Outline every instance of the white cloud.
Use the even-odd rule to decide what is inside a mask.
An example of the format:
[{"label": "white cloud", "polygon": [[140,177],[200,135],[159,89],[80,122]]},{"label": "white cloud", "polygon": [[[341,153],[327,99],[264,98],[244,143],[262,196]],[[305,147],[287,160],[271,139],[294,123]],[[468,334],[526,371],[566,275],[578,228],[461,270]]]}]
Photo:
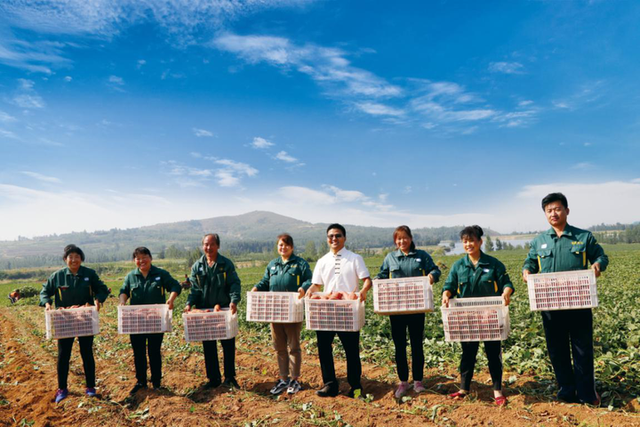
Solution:
[{"label": "white cloud", "polygon": [[585,170],[592,169],[594,166],[594,164],[590,162],[579,162],[571,167],[572,169],[581,170]]},{"label": "white cloud", "polygon": [[290,155],[285,151],[280,151],[280,152],[276,154],[276,158],[279,160],[290,163],[297,163],[298,159]]},{"label": "white cloud", "polygon": [[42,41],[28,42],[15,39],[10,35],[2,34],[5,36],[0,39],[0,63],[13,67],[37,73],[51,74],[50,64],[58,67],[67,65],[70,61],[62,56],[62,48],[66,45],[58,42]]},{"label": "white cloud", "polygon": [[12,139],[18,139],[16,134],[10,131],[4,130],[5,129],[0,129],[0,137]]},{"label": "white cloud", "polygon": [[16,118],[3,111],[0,110],[0,122],[7,123],[16,121]]},{"label": "white cloud", "polygon": [[21,108],[28,109],[39,109],[45,107],[45,103],[41,96],[35,91],[35,84],[32,80],[24,79],[18,79],[18,90],[11,100],[13,104]]},{"label": "white cloud", "polygon": [[335,203],[334,197],[324,192],[298,186],[286,186],[280,188],[277,192],[278,196],[293,202],[299,203],[302,205],[331,205]]},{"label": "white cloud", "polygon": [[124,85],[124,81],[122,77],[111,75],[110,77],[109,75],[108,82],[111,84],[115,85],[120,86]]},{"label": "white cloud", "polygon": [[406,113],[403,110],[378,103],[372,102],[361,102],[354,105],[360,110],[368,114],[376,116],[402,116]]},{"label": "white cloud", "polygon": [[207,130],[203,129],[193,128],[194,135],[198,137],[213,137],[214,135],[213,133]]},{"label": "white cloud", "polygon": [[524,67],[521,63],[515,62],[493,62],[489,64],[489,71],[494,73],[515,74],[520,74],[524,72]]},{"label": "white cloud", "polygon": [[61,180],[58,178],[50,176],[47,176],[36,172],[28,171],[21,171],[22,174],[43,182],[50,183],[61,183]]},{"label": "white cloud", "polygon": [[147,62],[147,61],[143,59],[136,61],[136,67],[137,69],[141,69]]},{"label": "white cloud", "polygon": [[605,81],[600,80],[598,81],[592,81],[583,83],[569,95],[552,101],[553,106],[558,109],[564,109],[572,111],[589,104],[593,103],[601,98],[605,84]]},{"label": "white cloud", "polygon": [[65,76],[64,79],[65,82],[70,82],[74,79],[70,76]]},{"label": "white cloud", "polygon": [[256,149],[265,149],[275,145],[275,144],[261,137],[254,137],[251,146]]}]

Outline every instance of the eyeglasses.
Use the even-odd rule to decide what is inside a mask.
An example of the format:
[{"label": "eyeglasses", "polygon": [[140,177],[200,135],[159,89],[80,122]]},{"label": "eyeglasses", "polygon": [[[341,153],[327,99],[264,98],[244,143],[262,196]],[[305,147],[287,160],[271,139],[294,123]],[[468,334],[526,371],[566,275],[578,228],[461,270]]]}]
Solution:
[{"label": "eyeglasses", "polygon": [[343,237],[343,235],[341,234],[331,234],[327,235],[328,240],[337,239],[339,239]]}]

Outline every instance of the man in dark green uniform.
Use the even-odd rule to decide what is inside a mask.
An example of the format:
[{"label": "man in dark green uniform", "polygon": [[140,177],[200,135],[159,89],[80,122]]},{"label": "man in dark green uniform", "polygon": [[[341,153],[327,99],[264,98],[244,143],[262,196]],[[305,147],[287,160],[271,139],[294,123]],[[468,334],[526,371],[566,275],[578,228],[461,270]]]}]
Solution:
[{"label": "man in dark green uniform", "polygon": [[[600,405],[600,399],[595,389],[593,345],[593,318],[591,309],[577,309],[573,310],[541,311],[548,351],[559,387],[558,399],[570,402],[578,401],[595,405]],[[538,236],[531,242],[531,248],[523,267],[523,278],[526,283],[529,273],[547,273],[587,269],[589,262],[597,278],[608,266],[608,259],[602,248],[590,232],[569,225],[566,220],[569,213],[567,198],[561,193],[551,193],[542,200],[542,207],[551,228]]]},{"label": "man in dark green uniform", "polygon": [[[208,234],[203,237],[202,246],[204,254],[200,259],[193,264],[190,277],[192,288],[184,311],[190,311],[192,306],[198,309],[216,309],[229,308],[234,315],[237,311],[237,305],[241,299],[241,282],[236,272],[233,262],[219,253],[220,242],[218,234]],[[215,388],[221,384],[221,376],[218,363],[217,341],[203,341],[206,372],[209,381],[206,385],[207,388]],[[224,363],[225,386],[240,388],[235,378],[235,337],[228,340],[220,340],[223,349]]]}]

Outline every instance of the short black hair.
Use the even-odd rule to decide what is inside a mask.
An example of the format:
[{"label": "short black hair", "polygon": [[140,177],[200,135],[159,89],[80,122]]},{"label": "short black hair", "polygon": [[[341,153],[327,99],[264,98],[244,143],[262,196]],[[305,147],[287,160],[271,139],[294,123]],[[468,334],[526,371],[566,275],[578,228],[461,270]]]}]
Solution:
[{"label": "short black hair", "polygon": [[345,238],[346,238],[346,229],[341,225],[337,223],[335,223],[328,226],[326,231],[327,233],[332,229],[339,229],[342,233]]},{"label": "short black hair", "polygon": [[70,244],[66,246],[65,247],[63,251],[63,260],[67,260],[65,259],[72,253],[78,254],[81,258],[81,261],[85,262],[85,256],[83,251],[78,247],[74,244]]},{"label": "short black hair", "polygon": [[465,238],[466,237],[472,237],[478,240],[480,240],[484,233],[481,227],[477,225],[472,225],[474,226],[468,226],[463,229],[460,233],[460,238],[461,240]]},{"label": "short black hair", "polygon": [[202,241],[201,243],[203,244],[205,239],[209,236],[212,236],[215,240],[218,247],[220,247],[220,238],[218,234],[216,233],[208,233],[203,236]]},{"label": "short black hair", "polygon": [[551,193],[546,196],[543,198],[541,203],[543,211],[544,211],[547,205],[554,202],[560,201],[566,210],[568,207],[568,202],[566,196],[559,192],[557,193]]},{"label": "short black hair", "polygon": [[151,259],[152,257],[152,255],[149,249],[145,247],[137,247],[134,251],[132,257],[134,259],[139,255],[148,255]]},{"label": "short black hair", "polygon": [[294,244],[293,239],[291,235],[287,233],[283,233],[277,236],[277,244],[281,240],[287,245],[294,247]]}]

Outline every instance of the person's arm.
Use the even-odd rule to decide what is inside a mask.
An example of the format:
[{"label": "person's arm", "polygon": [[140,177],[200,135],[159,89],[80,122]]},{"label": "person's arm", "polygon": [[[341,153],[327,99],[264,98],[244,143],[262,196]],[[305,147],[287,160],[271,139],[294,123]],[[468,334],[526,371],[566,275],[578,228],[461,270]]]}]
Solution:
[{"label": "person's arm", "polygon": [[323,263],[321,258],[316,264],[315,268],[314,268],[312,277],[311,281],[312,285],[307,289],[306,294],[307,297],[311,297],[313,293],[318,292],[324,286],[324,282],[322,276],[322,269]]},{"label": "person's arm", "polygon": [[356,273],[359,279],[363,281],[363,286],[360,292],[360,301],[365,301],[367,294],[369,290],[372,286],[372,282],[370,278],[370,274],[362,257],[358,255],[355,260],[355,265]]},{"label": "person's arm", "polygon": [[502,290],[502,296],[506,307],[510,304],[511,295],[514,293],[515,289],[505,268],[504,264],[500,263],[496,268],[497,276],[497,281],[500,286]]},{"label": "person's arm", "polygon": [[431,284],[435,283],[439,281],[441,275],[441,271],[435,263],[430,255],[425,251],[425,271],[430,278]]},{"label": "person's arm", "polygon": [[254,286],[252,290],[259,291],[268,291],[270,288],[270,267],[271,263],[269,263],[265,269],[265,272],[261,280]]},{"label": "person's arm", "polygon": [[130,282],[129,275],[127,275],[119,292],[119,304],[121,305],[125,305],[130,296]]},{"label": "person's arm", "polygon": [[90,285],[92,288],[94,296],[94,302],[97,310],[99,311],[102,305],[106,300],[109,294],[109,289],[100,278],[97,273],[94,272],[92,276],[91,283]]},{"label": "person's arm", "polygon": [[203,288],[204,284],[200,282],[205,278],[198,275],[198,264],[197,260],[192,266],[190,276],[191,287],[187,298],[187,302],[184,311],[189,312],[193,306],[198,304],[203,294]]},{"label": "person's arm", "polygon": [[389,264],[388,259],[391,254],[387,254],[384,259],[379,272],[376,276],[376,279],[387,279],[390,277]]},{"label": "person's arm", "polygon": [[524,262],[523,269],[522,273],[524,282],[526,283],[528,279],[528,275],[538,273],[539,269],[537,254],[537,244],[536,246],[532,240],[529,252]]},{"label": "person's arm", "polygon": [[171,292],[169,298],[166,303],[169,307],[172,311],[174,307],[174,302],[180,294],[182,290],[182,287],[179,281],[172,277],[170,273],[164,271],[163,285],[167,291]]},{"label": "person's arm", "polygon": [[607,267],[609,262],[608,257],[604,252],[603,248],[598,244],[596,239],[590,232],[587,241],[586,254],[588,259],[591,264],[591,269],[593,269],[595,273],[596,278],[600,276],[600,273],[605,271]]},{"label": "person's arm", "polygon": [[363,281],[363,286],[360,292],[360,301],[366,301],[367,294],[370,289],[372,286],[372,281],[370,277],[366,277]]},{"label": "person's arm", "polygon": [[455,263],[452,267],[443,287],[442,300],[442,305],[448,307],[449,302],[450,298],[457,296],[458,283],[458,279]]},{"label": "person's arm", "polygon": [[237,312],[237,306],[241,299],[241,282],[239,277],[235,269],[235,267],[232,262],[227,273],[227,281],[229,285],[231,302],[230,303],[230,308],[233,315]]},{"label": "person's arm", "polygon": [[52,302],[52,297],[55,292],[55,288],[54,275],[51,275],[48,280],[44,283],[40,292],[40,301],[39,305],[43,307],[47,310],[51,309]]},{"label": "person's arm", "polygon": [[304,297],[305,294],[312,285],[312,272],[310,267],[307,261],[301,259],[300,265],[302,270],[301,272],[300,279],[301,284],[298,290],[300,298]]}]

